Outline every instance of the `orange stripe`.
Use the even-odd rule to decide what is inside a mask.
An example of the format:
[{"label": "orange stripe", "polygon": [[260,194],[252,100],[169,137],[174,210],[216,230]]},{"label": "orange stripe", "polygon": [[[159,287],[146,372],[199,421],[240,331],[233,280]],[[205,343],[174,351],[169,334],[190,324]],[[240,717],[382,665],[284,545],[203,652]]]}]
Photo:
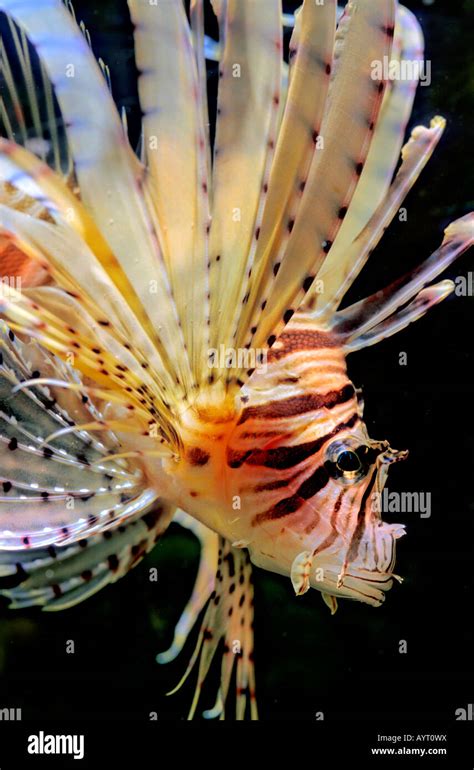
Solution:
[{"label": "orange stripe", "polygon": [[0,235],[0,280],[17,279],[21,279],[21,285],[25,288],[36,286],[46,282],[48,278],[46,271],[35,261],[29,258],[14,244],[6,237]]}]

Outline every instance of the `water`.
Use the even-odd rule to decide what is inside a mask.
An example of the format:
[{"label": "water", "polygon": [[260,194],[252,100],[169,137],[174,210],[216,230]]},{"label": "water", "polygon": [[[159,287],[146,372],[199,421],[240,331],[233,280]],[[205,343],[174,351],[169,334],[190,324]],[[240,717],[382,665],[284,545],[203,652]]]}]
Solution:
[{"label": "water", "polygon": [[[471,701],[474,690],[472,667],[473,632],[470,619],[473,593],[472,560],[474,509],[471,483],[474,455],[472,437],[472,389],[474,296],[451,297],[421,321],[385,343],[355,355],[349,365],[354,384],[363,386],[369,434],[411,451],[408,461],[394,467],[389,478],[390,491],[430,491],[433,506],[429,519],[405,513],[408,535],[399,542],[397,572],[405,577],[404,585],[394,587],[381,610],[343,601],[333,618],[315,591],[295,599],[289,580],[256,570],[256,664],[260,714],[266,720],[282,719],[314,722],[316,712],[324,712],[326,720],[353,722],[385,717],[388,725],[426,713],[434,720],[451,719],[455,709]],[[154,710],[162,721],[181,719],[189,704],[191,686],[170,699],[163,694],[176,683],[187,660],[186,654],[173,665],[161,669],[155,662],[155,654],[169,646],[173,626],[186,600],[196,567],[197,547],[193,537],[174,525],[152,553],[131,575],[79,606],[58,615],[30,611],[6,613],[0,629],[1,700],[33,718],[143,721]],[[446,134],[406,203],[408,221],[394,223],[351,292],[351,300],[367,295],[419,262],[438,246],[444,225],[470,209],[472,170],[469,130],[473,123],[472,106],[474,62],[465,27],[474,2],[406,2],[421,20],[427,43],[426,55],[432,63],[432,86],[419,89],[411,124],[427,121],[437,113],[448,119]],[[117,104],[126,109],[132,140],[139,142],[139,122],[131,30],[124,1],[76,2],[77,17],[85,19],[95,50],[109,64]],[[451,267],[446,276],[455,279],[474,271],[473,255],[467,254]],[[147,580],[151,567],[158,567],[158,583]],[[67,640],[75,640],[75,655],[66,654]],[[215,68],[210,70],[210,94],[215,93]],[[401,641],[406,640],[407,653],[399,653]],[[285,11],[290,12],[298,3],[285,3]],[[408,365],[398,365],[404,351]],[[185,649],[191,652],[195,636]]]}]

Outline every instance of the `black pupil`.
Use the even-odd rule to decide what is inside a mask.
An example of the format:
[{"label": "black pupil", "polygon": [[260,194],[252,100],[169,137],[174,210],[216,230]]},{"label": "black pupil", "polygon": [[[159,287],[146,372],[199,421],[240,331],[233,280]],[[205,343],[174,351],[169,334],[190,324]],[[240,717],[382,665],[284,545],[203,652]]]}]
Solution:
[{"label": "black pupil", "polygon": [[354,451],[346,450],[339,454],[337,461],[337,465],[340,470],[349,472],[359,470],[361,464],[358,455]]}]

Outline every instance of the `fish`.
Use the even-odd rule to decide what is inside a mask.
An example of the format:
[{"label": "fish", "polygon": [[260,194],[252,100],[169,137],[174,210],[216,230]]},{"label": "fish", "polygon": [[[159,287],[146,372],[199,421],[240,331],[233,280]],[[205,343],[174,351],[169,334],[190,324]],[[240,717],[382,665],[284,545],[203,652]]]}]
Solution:
[{"label": "fish", "polygon": [[[171,647],[156,657],[161,665],[176,659],[197,623],[197,643],[177,689],[198,669],[189,718],[195,717],[211,666],[221,667],[214,705],[202,713],[207,718],[258,719],[254,661],[253,566],[288,577],[297,597],[316,588],[333,614],[341,597],[379,607],[395,580],[396,543],[405,533],[403,524],[382,522],[379,503],[391,464],[406,459],[407,452],[370,437],[363,417],[364,399],[347,374],[347,355],[396,335],[453,292],[453,281],[437,277],[473,244],[473,212],[448,224],[439,248],[421,264],[372,295],[346,306],[343,300],[438,145],[447,122],[439,115],[407,132],[420,69],[412,66],[406,79],[390,79],[381,61],[423,63],[423,35],[415,15],[394,0],[351,0],[341,12],[334,0],[320,4],[305,0],[293,17],[283,14],[280,0],[191,0],[188,14],[181,0],[129,0],[143,122],[139,149],[132,148],[125,114],[120,115],[112,94],[113,73],[94,55],[86,28],[78,24],[71,5],[55,1],[0,0],[9,31],[0,50],[5,91],[0,149],[0,234],[5,247],[33,277],[19,287],[10,281],[1,295],[0,350],[0,590],[13,608],[37,606],[49,611],[68,609],[121,578],[151,550],[173,521],[192,531],[202,550],[195,585],[176,627]],[[217,62],[219,82],[214,136],[208,99],[206,54]],[[215,14],[220,40],[209,39],[204,20]],[[288,57],[284,53],[282,26],[291,28]]]}]

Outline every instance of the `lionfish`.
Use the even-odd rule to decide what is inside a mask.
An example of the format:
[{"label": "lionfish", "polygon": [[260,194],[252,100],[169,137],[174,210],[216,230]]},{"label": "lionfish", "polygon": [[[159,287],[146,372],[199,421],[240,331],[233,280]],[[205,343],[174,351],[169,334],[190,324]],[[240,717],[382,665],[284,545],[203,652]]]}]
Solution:
[{"label": "lionfish", "polygon": [[[382,522],[378,502],[390,465],[407,455],[369,437],[363,418],[362,396],[347,377],[346,355],[397,333],[453,291],[452,281],[433,282],[472,242],[472,213],[449,224],[440,247],[423,264],[371,296],[341,309],[341,302],[439,142],[446,122],[437,115],[428,127],[416,126],[402,148],[420,68],[401,80],[377,73],[375,63],[423,63],[423,37],[415,16],[393,0],[351,0],[340,13],[334,0],[305,0],[292,20],[282,13],[281,0],[211,0],[212,9],[195,0],[130,0],[143,131],[138,151],[132,149],[125,115],[120,116],[111,93],[109,69],[93,55],[87,30],[76,22],[72,7],[55,0],[0,0],[5,33],[1,48],[3,138],[0,143],[2,272],[22,276],[22,285],[5,285],[1,297],[0,367],[1,414],[0,572],[3,592],[12,607],[68,608],[120,578],[151,549],[173,520],[192,530],[201,542],[201,558],[194,589],[161,662],[175,658],[202,611],[198,641],[184,678],[197,665],[197,685],[189,717],[193,717],[213,659],[221,668],[216,703],[205,715],[223,717],[236,682],[235,716],[257,718],[253,656],[253,596],[251,564],[290,577],[296,596],[317,588],[333,614],[340,596],[379,607],[393,582],[396,540],[405,532],[402,525]],[[209,127],[206,57],[219,60],[215,138]],[[218,17],[219,42],[205,36],[205,13]],[[286,58],[283,25],[293,26]]]}]

